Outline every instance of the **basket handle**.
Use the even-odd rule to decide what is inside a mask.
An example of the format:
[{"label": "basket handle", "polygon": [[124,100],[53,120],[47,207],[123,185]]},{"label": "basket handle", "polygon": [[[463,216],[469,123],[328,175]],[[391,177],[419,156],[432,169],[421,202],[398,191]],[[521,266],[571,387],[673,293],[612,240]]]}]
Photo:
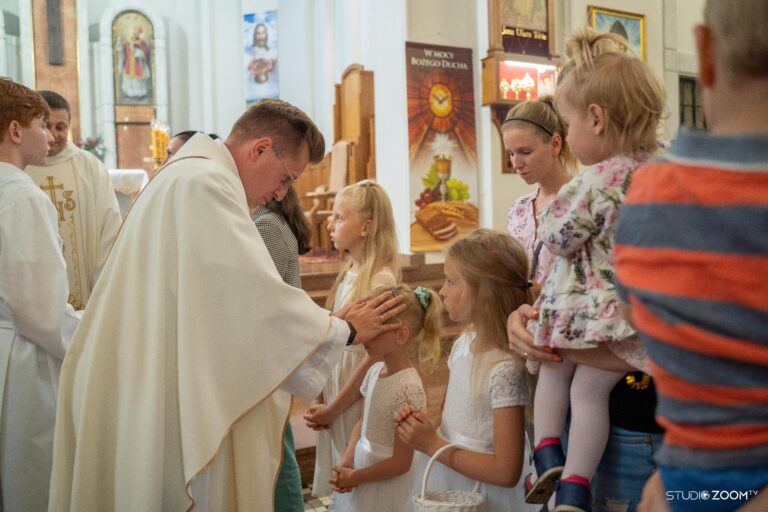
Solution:
[{"label": "basket handle", "polygon": [[[431,468],[434,463],[442,453],[451,448],[469,449],[465,446],[457,443],[449,443],[438,449],[430,458],[426,467],[423,475],[420,495],[420,499],[424,499],[426,491],[426,486]],[[477,481],[472,492],[476,493],[479,489],[480,482]]]}]

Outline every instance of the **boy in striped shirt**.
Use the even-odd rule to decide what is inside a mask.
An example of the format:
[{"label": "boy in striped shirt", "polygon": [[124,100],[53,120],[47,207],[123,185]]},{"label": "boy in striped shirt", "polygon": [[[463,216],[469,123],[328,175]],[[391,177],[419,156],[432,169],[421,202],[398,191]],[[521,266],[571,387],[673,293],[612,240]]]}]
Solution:
[{"label": "boy in striped shirt", "polygon": [[663,159],[635,173],[616,234],[615,256],[618,280],[633,322],[646,346],[658,393],[657,421],[666,429],[664,445],[656,456],[664,491],[658,491],[658,473],[646,488],[647,499],[646,511],[668,505],[675,511],[731,511],[749,499],[768,500],[768,34],[762,25],[768,18],[768,3],[764,0],[707,0],[704,25],[695,27],[703,105],[711,133],[682,131]]}]

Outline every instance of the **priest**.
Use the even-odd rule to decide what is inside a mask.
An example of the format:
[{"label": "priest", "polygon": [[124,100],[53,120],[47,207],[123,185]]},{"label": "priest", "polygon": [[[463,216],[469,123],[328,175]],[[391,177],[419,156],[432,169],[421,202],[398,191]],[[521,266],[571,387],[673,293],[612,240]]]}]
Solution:
[{"label": "priest", "polygon": [[44,124],[49,110],[44,100],[36,92],[0,76],[0,422],[0,510],[7,512],[44,512],[47,508],[52,456],[58,377],[68,341],[77,324],[76,312],[67,304],[68,291],[66,267],[60,249],[55,209],[46,196],[22,170],[30,164],[43,165],[52,139]]},{"label": "priest", "polygon": [[64,97],[52,91],[39,91],[51,110],[47,125],[54,138],[45,165],[31,165],[25,170],[49,197],[57,210],[58,227],[63,243],[64,257],[67,264],[69,287],[69,302],[77,309],[84,309],[121,225],[121,217],[118,203],[106,167],[92,154],[79,148],[69,140],[69,130],[71,119],[70,105]]},{"label": "priest", "polygon": [[280,463],[283,430],[288,418],[291,392],[307,399],[317,395],[346,343],[362,343],[399,324],[384,324],[404,309],[400,298],[387,293],[338,314],[346,319],[330,316],[301,290],[283,283],[248,212],[276,197],[279,201],[308,164],[322,159],[325,144],[317,127],[302,111],[280,100],[263,100],[240,117],[225,141],[212,141],[205,133],[193,136],[142,192],[128,215],[84,315],[63,368],[57,418],[50,511],[273,511],[274,484]]}]

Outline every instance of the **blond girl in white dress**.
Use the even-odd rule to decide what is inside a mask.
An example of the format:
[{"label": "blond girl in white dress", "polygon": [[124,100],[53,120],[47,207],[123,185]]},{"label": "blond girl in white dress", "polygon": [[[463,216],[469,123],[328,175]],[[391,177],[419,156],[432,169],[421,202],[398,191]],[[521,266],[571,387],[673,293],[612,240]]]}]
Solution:
[{"label": "blond girl in white dress", "polygon": [[441,307],[439,298],[435,292],[422,287],[412,290],[405,285],[400,285],[395,293],[403,296],[407,309],[396,318],[403,323],[398,330],[388,332],[365,344],[369,356],[379,359],[368,371],[359,392],[364,398],[363,415],[357,423],[341,463],[333,468],[334,472],[331,483],[335,490],[334,505],[337,512],[363,511],[368,512],[389,512],[402,510],[407,502],[415,475],[412,470],[413,450],[395,437],[394,413],[405,405],[422,410],[426,409],[426,396],[418,373],[411,363],[412,360],[438,359],[440,350],[439,329]]},{"label": "blond girl in white dress", "polygon": [[[508,315],[522,304],[532,302],[531,285],[528,281],[528,261],[524,248],[506,233],[484,229],[479,229],[448,247],[444,265],[445,281],[440,293],[444,307],[452,320],[467,325],[455,343],[448,361],[450,372],[441,422],[438,428],[431,425],[424,411],[405,407],[398,414],[397,434],[402,441],[419,452],[416,465],[418,475],[422,474],[428,458],[447,443],[458,443],[466,448],[450,448],[440,455],[430,474],[428,489],[471,491],[479,481],[479,492],[485,496],[485,512],[536,510],[524,504],[524,490],[519,478],[527,465],[529,449],[525,433],[525,410],[531,399],[529,378],[523,361],[508,349],[505,323]],[[410,495],[419,494],[421,482],[416,481]]]},{"label": "blond girl in white dress", "polygon": [[[331,290],[325,307],[335,312],[350,303],[367,296],[377,287],[392,288],[399,282],[400,275],[395,224],[391,203],[384,189],[373,181],[365,180],[344,188],[337,194],[328,226],[330,237],[338,251],[348,257]],[[360,345],[353,345],[346,348],[340,361],[336,364],[322,393],[310,406],[304,417],[309,427],[317,430],[316,461],[312,493],[316,496],[330,495],[332,490],[328,482],[331,476],[330,468],[340,462],[356,423],[360,417],[362,406],[359,389],[368,370],[374,362]]]}]

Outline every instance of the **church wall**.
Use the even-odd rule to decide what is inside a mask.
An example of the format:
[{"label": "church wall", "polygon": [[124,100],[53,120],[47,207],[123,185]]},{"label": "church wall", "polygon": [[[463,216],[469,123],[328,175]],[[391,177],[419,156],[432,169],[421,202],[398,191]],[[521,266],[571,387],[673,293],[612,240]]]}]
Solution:
[{"label": "church wall", "polygon": [[[410,205],[408,201],[407,116],[404,55],[405,40],[473,48],[475,63],[475,86],[481,225],[506,230],[506,212],[515,199],[531,189],[514,175],[502,174],[502,146],[500,136],[490,120],[489,108],[481,107],[480,62],[488,48],[487,6],[485,0],[397,0],[389,3],[372,0],[272,0],[278,4],[279,50],[279,77],[281,97],[309,112],[328,140],[328,150],[333,139],[333,110],[334,88],[348,64],[360,63],[375,73],[377,170],[380,180],[390,191],[397,211],[397,223],[403,252],[409,248]],[[150,5],[165,23],[167,37],[169,102],[169,123],[173,131],[197,129],[226,135],[233,122],[245,110],[242,77],[241,2],[215,2],[211,0],[134,0],[137,6]],[[669,136],[675,136],[678,119],[678,74],[695,75],[695,49],[691,32],[693,23],[699,21],[705,0],[652,0],[637,2],[630,0],[604,0],[601,7],[646,15],[647,63],[665,79],[669,94],[670,116],[667,122]],[[590,0],[556,0],[556,45],[560,50],[567,35],[587,24],[587,6],[596,3]],[[118,0],[86,0],[89,24],[98,24],[101,14]],[[91,73],[104,73],[95,64]]]}]

